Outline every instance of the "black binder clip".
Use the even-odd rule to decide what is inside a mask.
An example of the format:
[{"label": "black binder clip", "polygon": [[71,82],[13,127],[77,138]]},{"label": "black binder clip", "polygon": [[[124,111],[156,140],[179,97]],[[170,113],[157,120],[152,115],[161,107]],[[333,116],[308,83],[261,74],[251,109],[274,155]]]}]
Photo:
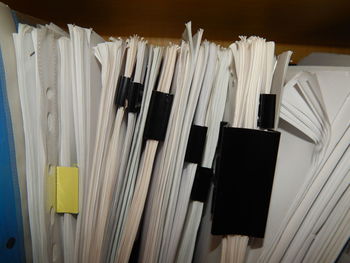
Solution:
[{"label": "black binder clip", "polygon": [[259,99],[259,103],[258,118],[257,126],[263,129],[273,129],[274,127],[275,115],[276,95],[274,94],[261,94]]},{"label": "black binder clip", "polygon": [[195,163],[200,164],[202,160],[206,138],[207,130],[208,128],[204,126],[192,125],[190,132],[186,150],[185,161],[191,163]]},{"label": "black binder clip", "polygon": [[120,77],[118,88],[116,92],[115,105],[116,103],[117,108],[124,107],[125,107],[125,104],[127,93],[131,83],[131,78],[126,77],[122,76],[123,77]]},{"label": "black binder clip", "polygon": [[164,93],[157,91],[153,91],[150,103],[144,131],[144,136],[146,140],[148,139],[160,141],[164,141],[169,120],[173,99],[173,94]]},{"label": "black binder clip", "polygon": [[198,166],[196,172],[194,181],[191,192],[191,200],[193,201],[197,201],[205,203],[210,189],[213,174],[212,169]]},{"label": "black binder clip", "polygon": [[213,213],[212,234],[217,235],[242,235],[263,238],[264,236],[271,194],[280,138],[280,133],[269,129],[274,127],[274,101],[273,96],[264,96],[261,97],[259,117],[259,126],[267,130],[246,129],[242,128],[222,127],[221,136],[218,147],[218,157],[216,161],[216,186]]},{"label": "black binder clip", "polygon": [[140,111],[141,107],[142,100],[143,96],[144,87],[142,84],[135,82],[131,82],[127,95],[126,104],[126,108],[128,112],[136,113]]}]

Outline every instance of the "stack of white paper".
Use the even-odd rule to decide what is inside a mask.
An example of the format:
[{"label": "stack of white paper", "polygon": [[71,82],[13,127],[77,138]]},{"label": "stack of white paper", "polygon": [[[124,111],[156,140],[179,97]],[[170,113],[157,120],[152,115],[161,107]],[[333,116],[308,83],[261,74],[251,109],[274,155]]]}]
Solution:
[{"label": "stack of white paper", "polygon": [[[137,120],[136,126],[131,147],[130,157],[128,161],[124,182],[121,189],[120,199],[118,201],[116,205],[117,216],[114,222],[113,233],[111,241],[106,243],[106,249],[108,249],[108,261],[113,262],[116,255],[117,248],[120,241],[122,231],[123,231],[126,219],[134,191],[135,187],[141,155],[141,149],[143,136],[143,132],[145,125],[149,103],[159,70],[162,57],[162,49],[159,47],[150,47],[148,59],[146,59],[146,52],[144,59],[144,65],[147,65],[148,70],[146,76],[145,84],[141,108],[139,116]],[[143,48],[138,49],[142,51]]]},{"label": "stack of white paper", "polygon": [[[71,43],[70,38],[62,37],[58,40],[59,56],[58,81],[59,99],[60,129],[59,144],[59,165],[70,167],[77,163],[77,158],[74,128],[74,119],[72,114],[73,110],[73,98],[72,89],[73,85],[72,72],[72,63],[71,59],[72,55]],[[64,262],[74,262],[75,235],[76,229],[76,218],[70,214],[66,213],[63,220],[63,242]]]},{"label": "stack of white paper", "polygon": [[[173,218],[177,215],[184,218],[187,208],[188,200],[191,190],[191,183],[185,186],[183,181],[180,189],[181,183],[182,168],[183,168],[188,139],[195,111],[198,101],[203,81],[209,53],[209,43],[206,41],[206,45],[202,45],[198,50],[198,55],[191,85],[191,88],[186,108],[187,108],[184,117],[180,137],[179,148],[175,160],[175,166],[173,172],[173,178],[171,183],[172,187],[170,191],[169,200],[167,206],[167,210],[161,244],[159,261],[162,262],[166,260],[170,260],[170,257],[175,258],[175,247],[177,243],[175,238],[180,236],[181,232],[181,228],[177,223],[177,218]],[[195,34],[195,45],[199,45],[198,41],[202,38]],[[169,249],[173,249],[172,255],[169,254]],[[200,30],[197,34],[203,34]]]},{"label": "stack of white paper", "polygon": [[[190,114],[187,122],[191,123],[194,110],[185,111],[190,103],[195,104],[198,98],[200,86],[197,86],[191,89],[191,84],[196,66],[202,32],[201,29],[192,39],[191,26],[189,22],[186,26],[185,35],[189,43],[182,42],[181,46],[172,88],[175,95],[164,145],[163,145],[156,161],[156,166],[154,171],[150,195],[145,216],[144,227],[142,236],[140,260],[143,261],[148,260],[155,261],[163,259],[157,259],[163,242],[162,235],[167,243],[169,239],[170,230],[177,198],[179,178],[175,178],[176,160],[180,161],[181,169],[184,157],[176,159],[179,153],[184,151],[186,146],[188,135],[183,138],[180,136],[183,126],[186,114]],[[180,141],[185,138],[185,142]],[[160,255],[161,258],[166,255]],[[152,242],[147,241],[152,239]]]},{"label": "stack of white paper", "polygon": [[[287,120],[292,122],[297,128],[310,137],[315,144],[313,161],[304,183],[294,201],[271,245],[264,250],[260,260],[265,263],[274,260],[306,259],[318,261],[334,261],[348,238],[349,233],[344,227],[349,218],[348,208],[345,204],[348,200],[349,170],[348,164],[349,121],[348,116],[350,111],[349,102],[348,73],[340,70],[332,72],[322,71],[322,69],[311,69],[314,73],[303,72],[298,74],[287,84],[282,105],[291,113]],[[288,89],[300,90],[298,96],[288,97]],[[305,107],[305,114],[301,115],[297,107]]]},{"label": "stack of white paper", "polygon": [[50,175],[58,161],[57,136],[58,138],[57,89],[56,75],[58,65],[57,60],[58,53],[55,38],[55,33],[47,27],[33,28],[26,25],[19,25],[19,30],[17,34],[14,34],[14,39],[18,69],[18,82],[19,86],[25,136],[26,152],[26,169],[29,219],[32,238],[33,260],[40,262],[47,262],[52,260],[53,256],[58,260],[61,260],[62,251],[61,249],[60,234],[58,217],[53,210],[53,196],[52,189],[48,189],[50,186]]},{"label": "stack of white paper", "polygon": [[[234,95],[234,99],[227,101],[233,105],[226,105],[231,108],[227,117],[230,126],[243,128],[256,129],[257,125],[259,101],[260,94],[269,94],[271,90],[273,75],[275,67],[274,42],[267,42],[263,39],[258,37],[251,37],[247,39],[246,37],[241,37],[241,40],[236,42],[230,46],[233,56],[236,83]],[[245,252],[248,242],[248,237],[244,236],[225,236],[222,242],[222,251],[221,262],[243,262],[245,257]]]},{"label": "stack of white paper", "polygon": [[233,118],[230,122],[233,127],[253,128],[257,128],[258,105],[260,93],[264,93],[266,94],[270,93],[273,73],[275,67],[274,46],[274,42],[266,42],[265,39],[254,37],[247,38],[241,36],[241,40],[236,42],[230,46],[234,57],[234,66],[237,83],[234,105]]},{"label": "stack of white paper", "polygon": [[77,163],[79,170],[79,214],[77,222],[76,240],[75,247],[75,261],[82,259],[88,255],[84,252],[87,244],[91,238],[88,227],[89,200],[91,173],[91,163],[95,140],[97,124],[97,113],[96,109],[98,108],[101,91],[101,84],[100,71],[97,60],[93,57],[93,47],[104,40],[91,30],[72,25],[69,25],[69,29],[71,45],[72,85],[73,110],[75,137],[77,157]]},{"label": "stack of white paper", "polygon": [[106,157],[111,146],[110,142],[115,123],[116,112],[114,100],[118,78],[121,70],[124,52],[124,45],[121,40],[108,43],[100,43],[95,48],[95,55],[101,64],[102,90],[98,115],[98,126],[95,144],[95,149],[91,169],[91,173],[95,176],[91,178],[91,188],[94,189],[90,192],[90,214],[86,216],[90,217],[89,233],[93,238],[88,245],[89,249],[88,253],[91,253],[88,260],[98,260],[104,236],[109,210],[113,195],[113,188],[116,176],[115,173],[111,172],[106,166]]},{"label": "stack of white paper", "polygon": [[[137,232],[141,218],[142,213],[147,194],[154,161],[158,145],[158,141],[151,140],[147,140],[141,161],[138,178],[136,184],[133,199],[131,202],[130,207],[125,222],[125,224],[117,252],[116,262],[128,262],[132,248]],[[176,61],[177,49],[177,45],[172,45],[166,48],[164,62],[157,90],[164,93],[168,93],[169,92]]]},{"label": "stack of white paper", "polygon": [[[105,233],[103,229],[99,231],[108,221],[110,214],[107,214],[111,211],[112,213],[111,217],[113,218],[113,213],[110,209],[111,204],[113,204],[113,198],[118,197],[121,178],[118,172],[121,165],[122,157],[122,151],[126,134],[126,128],[127,122],[124,105],[117,108],[116,116],[112,128],[111,138],[107,138],[108,142],[108,149],[104,161],[104,171],[100,176],[99,180],[91,184],[94,193],[91,197],[91,201],[95,200],[92,205],[91,216],[92,217],[91,228],[97,227],[96,231],[101,237],[97,245],[94,243],[90,243],[89,254],[90,252],[90,260],[95,261],[100,257],[103,233]],[[124,70],[121,75],[130,78],[135,64],[136,50],[138,38],[136,37],[128,40],[126,44],[126,64]],[[98,203],[98,197],[99,193],[109,196],[109,200],[105,203],[103,198],[101,204]],[[96,224],[94,220],[97,215],[100,219],[100,224]],[[100,213],[95,211],[96,207],[101,207]],[[119,74],[112,76],[113,79],[118,79]]]},{"label": "stack of white paper", "polygon": [[[139,262],[191,262],[202,217],[204,203],[189,200],[198,165],[211,169],[213,165],[221,121],[226,120],[231,127],[256,129],[260,94],[277,94],[277,115],[308,137],[315,146],[309,171],[301,188],[274,239],[265,245],[260,262],[284,262],[299,261],[322,262],[334,261],[350,234],[348,226],[350,219],[349,207],[350,197],[349,143],[350,139],[349,122],[350,106],[349,69],[326,70],[316,69],[295,73],[282,90],[290,52],[282,54],[276,64],[274,43],[258,37],[243,37],[228,48],[223,48],[202,39],[203,29],[192,36],[191,23],[188,23],[180,46],[171,44],[164,48],[148,45],[145,40],[137,36],[121,39],[112,38],[107,43],[91,30],[69,24],[69,34],[53,24],[36,27],[19,25],[18,33],[14,34],[18,79],[25,137],[27,195],[34,262],[129,262],[133,248],[139,252]],[[56,165],[79,167],[79,214],[75,216],[70,214],[58,215],[53,208],[52,174]],[[154,90],[175,95],[164,142],[144,139],[144,132],[151,96]],[[208,126],[202,162],[198,164],[184,162],[191,125]],[[244,262],[249,236],[225,236],[222,241],[221,262]],[[124,77],[144,86],[140,112],[129,112],[128,98],[120,105],[116,105],[116,98]],[[126,87],[127,94],[132,85]],[[139,236],[140,243],[134,243]]]},{"label": "stack of white paper", "polygon": [[[197,125],[204,126],[204,121],[198,120],[205,116],[211,91],[217,57],[217,48],[215,44],[206,41],[201,45],[198,61],[198,65],[195,72],[193,85],[200,85],[202,86],[198,101],[197,108],[194,119],[193,124]],[[164,250],[168,252],[164,253],[169,261],[173,262],[175,259],[177,249],[180,239],[186,214],[190,199],[190,195],[197,166],[197,164],[189,163],[185,163],[180,178],[180,183],[178,191],[178,197],[171,230],[170,239]],[[184,123],[188,125],[188,121]]]},{"label": "stack of white paper", "polygon": [[[206,80],[212,85],[213,85],[210,98],[208,108],[206,112],[196,112],[195,122],[204,123],[204,126],[208,127],[207,136],[202,163],[202,166],[208,168],[212,168],[219,133],[220,123],[224,117],[225,102],[230,80],[230,65],[232,61],[232,56],[228,50],[217,50],[213,45],[214,58],[219,60],[213,64],[218,66],[208,70],[216,70],[215,79],[213,75]],[[191,262],[193,255],[197,233],[202,215],[203,207],[203,202],[191,201],[186,217],[186,220],[182,234],[181,241],[178,248],[176,262]]]}]

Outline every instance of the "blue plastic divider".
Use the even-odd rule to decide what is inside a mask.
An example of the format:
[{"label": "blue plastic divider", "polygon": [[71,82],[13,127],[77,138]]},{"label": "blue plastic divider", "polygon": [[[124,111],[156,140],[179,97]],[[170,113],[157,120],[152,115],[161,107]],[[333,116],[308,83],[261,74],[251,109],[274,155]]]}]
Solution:
[{"label": "blue plastic divider", "polygon": [[17,173],[15,151],[11,118],[7,99],[6,80],[1,50],[0,53],[0,262],[8,263],[25,262],[25,255],[23,239],[23,234],[21,210],[21,205],[19,189]]}]

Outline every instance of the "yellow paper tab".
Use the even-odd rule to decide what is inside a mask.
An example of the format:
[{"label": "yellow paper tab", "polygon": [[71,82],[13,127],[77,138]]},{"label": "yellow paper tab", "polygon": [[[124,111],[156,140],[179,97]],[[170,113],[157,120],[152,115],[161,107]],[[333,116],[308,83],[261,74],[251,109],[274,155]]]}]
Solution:
[{"label": "yellow paper tab", "polygon": [[56,180],[57,184],[56,193],[56,213],[72,213],[77,214],[79,211],[79,190],[78,167],[64,167],[61,166],[57,167]]}]

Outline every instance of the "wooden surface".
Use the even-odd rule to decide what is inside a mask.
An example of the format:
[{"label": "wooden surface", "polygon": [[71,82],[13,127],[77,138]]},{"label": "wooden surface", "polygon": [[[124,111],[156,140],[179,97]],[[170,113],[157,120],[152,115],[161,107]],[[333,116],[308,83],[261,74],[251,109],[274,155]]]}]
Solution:
[{"label": "wooden surface", "polygon": [[136,33],[143,36],[152,37],[179,38],[184,28],[184,23],[191,20],[195,29],[200,27],[205,30],[204,37],[210,40],[233,41],[240,35],[258,35],[280,43],[317,46],[344,47],[350,47],[350,0],[210,0],[76,0],[2,0],[13,9],[45,20],[54,22],[61,26],[71,23],[87,27],[93,27],[95,31],[103,35],[128,35]]}]

